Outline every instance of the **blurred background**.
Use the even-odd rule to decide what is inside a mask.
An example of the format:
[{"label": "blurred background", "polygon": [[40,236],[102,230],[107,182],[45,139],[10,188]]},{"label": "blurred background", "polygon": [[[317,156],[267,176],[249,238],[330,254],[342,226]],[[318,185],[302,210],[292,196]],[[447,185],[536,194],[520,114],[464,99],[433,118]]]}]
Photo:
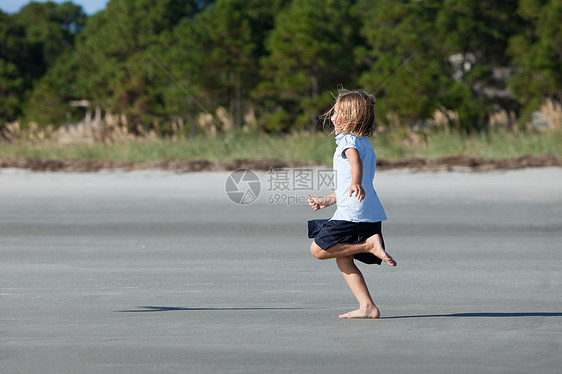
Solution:
[{"label": "blurred background", "polygon": [[371,0],[113,0],[34,2],[11,0],[0,4],[0,158],[66,158],[124,160],[128,161],[269,159],[329,163],[334,142],[320,117],[333,103],[338,87],[363,89],[377,95],[377,133],[372,140],[379,158],[424,157],[467,155],[488,158],[535,156],[562,158],[562,3],[558,0],[508,0],[502,1],[446,0],[409,1]]}]

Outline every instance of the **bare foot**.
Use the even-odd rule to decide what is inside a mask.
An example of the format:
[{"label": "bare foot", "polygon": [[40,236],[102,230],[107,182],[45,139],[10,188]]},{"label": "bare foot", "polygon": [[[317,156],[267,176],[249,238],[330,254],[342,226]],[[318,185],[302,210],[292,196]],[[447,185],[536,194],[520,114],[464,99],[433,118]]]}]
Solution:
[{"label": "bare foot", "polygon": [[345,319],[360,318],[378,318],[380,317],[380,313],[379,309],[375,306],[372,307],[362,308],[343,314],[339,315],[339,318]]},{"label": "bare foot", "polygon": [[365,240],[370,244],[372,248],[370,252],[391,266],[396,267],[397,263],[389,254],[385,252],[384,248],[382,246],[380,236],[376,234]]}]

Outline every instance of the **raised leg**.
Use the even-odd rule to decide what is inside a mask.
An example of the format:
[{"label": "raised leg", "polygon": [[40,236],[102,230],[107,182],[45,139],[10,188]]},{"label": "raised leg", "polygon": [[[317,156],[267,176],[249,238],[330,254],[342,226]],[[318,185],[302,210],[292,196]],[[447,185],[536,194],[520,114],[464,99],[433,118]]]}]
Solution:
[{"label": "raised leg", "polygon": [[352,256],[359,253],[371,253],[391,266],[397,266],[396,261],[389,255],[386,252],[382,246],[381,240],[379,235],[375,234],[362,243],[353,244],[351,243],[338,243],[325,250],[321,248],[313,241],[310,248],[313,255],[319,259],[325,259],[345,257]]}]

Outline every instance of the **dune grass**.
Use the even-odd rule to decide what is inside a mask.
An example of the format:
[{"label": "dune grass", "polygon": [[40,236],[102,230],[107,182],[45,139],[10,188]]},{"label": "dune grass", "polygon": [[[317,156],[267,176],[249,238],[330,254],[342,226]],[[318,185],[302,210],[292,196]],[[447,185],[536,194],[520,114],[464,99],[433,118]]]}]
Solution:
[{"label": "dune grass", "polygon": [[[201,136],[193,138],[179,137],[172,139],[151,138],[109,143],[60,145],[50,142],[26,141],[0,142],[0,158],[25,157],[35,159],[57,159],[68,158],[118,160],[140,162],[171,160],[178,161],[189,160],[229,161],[237,159],[277,159],[285,161],[310,161],[319,163],[330,164],[335,144],[333,136],[322,133],[310,133],[304,132],[280,135],[272,135],[256,132],[230,132],[217,137]],[[380,133],[370,139],[380,159],[394,159],[408,157],[438,158],[443,156],[464,155],[487,158],[509,158],[529,155],[536,156],[548,154],[562,158],[562,131],[512,133],[504,130],[497,130],[484,134],[465,136],[455,133],[437,132],[430,134],[397,131]]]},{"label": "dune grass", "polygon": [[539,156],[549,154],[558,158],[562,157],[562,132],[558,131],[540,132],[525,132],[515,133],[502,130],[497,130],[491,132],[467,136],[456,133],[437,132],[433,134],[412,139],[405,138],[399,139],[385,139],[384,135],[374,139],[373,145],[377,151],[378,157],[392,159],[404,157],[421,157],[433,159],[444,156],[461,155],[466,155],[490,159],[511,158],[526,156]]}]

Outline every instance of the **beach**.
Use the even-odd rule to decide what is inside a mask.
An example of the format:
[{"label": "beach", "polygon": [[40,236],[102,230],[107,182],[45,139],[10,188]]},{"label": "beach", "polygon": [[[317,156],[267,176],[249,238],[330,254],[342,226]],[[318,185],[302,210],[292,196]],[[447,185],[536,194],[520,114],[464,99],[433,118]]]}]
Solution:
[{"label": "beach", "polygon": [[[474,172],[466,170],[413,172],[407,169],[376,172],[375,186],[389,219],[382,226],[388,252],[398,261],[398,267],[359,264],[383,317],[377,320],[340,320],[337,315],[356,308],[355,300],[333,260],[319,261],[310,254],[305,222],[310,219],[329,217],[333,210],[313,212],[302,199],[309,191],[294,179],[305,170],[317,183],[322,169],[303,167],[284,174],[257,171],[259,192],[244,204],[234,202],[226,187],[229,171],[179,173],[171,171],[141,170],[133,171],[105,170],[81,173],[39,172],[10,168],[0,169],[0,372],[5,373],[319,373],[388,371],[394,373],[558,373],[562,360],[559,353],[562,346],[562,250],[562,167]],[[329,193],[329,185],[309,185],[314,194]]]}]

